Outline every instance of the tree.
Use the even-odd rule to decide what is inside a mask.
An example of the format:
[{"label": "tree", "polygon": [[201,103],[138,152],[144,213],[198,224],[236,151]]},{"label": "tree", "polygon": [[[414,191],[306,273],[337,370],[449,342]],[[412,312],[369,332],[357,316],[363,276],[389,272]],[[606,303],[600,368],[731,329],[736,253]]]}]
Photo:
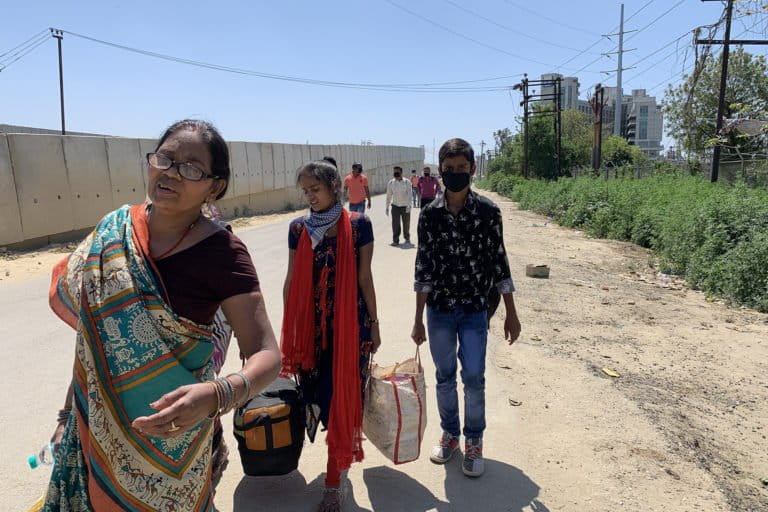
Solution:
[{"label": "tree", "polygon": [[501,154],[510,142],[512,142],[513,138],[510,128],[503,128],[493,132],[493,136],[495,141],[495,146],[496,154]]},{"label": "tree", "polygon": [[629,164],[636,164],[641,162],[645,157],[640,149],[636,146],[629,144],[627,140],[622,137],[614,135],[610,135],[604,139],[602,147],[602,155],[603,165],[610,167],[620,167]]},{"label": "tree", "polygon": [[[701,65],[700,72],[685,76],[683,83],[676,87],[668,86],[663,104],[668,127],[668,134],[676,140],[679,146],[690,154],[700,154],[714,142],[722,55],[716,59],[709,58]],[[755,56],[740,48],[735,48],[730,55],[725,100],[725,119],[765,119],[768,115],[768,65],[764,56]],[[765,137],[743,137],[737,130],[721,137],[719,141],[723,146],[723,153],[737,156],[744,153],[766,151]]]},{"label": "tree", "polygon": [[561,113],[562,127],[561,153],[560,158],[561,167],[558,173],[555,155],[555,134],[552,116],[533,116],[529,122],[529,167],[531,176],[547,179],[555,179],[561,176],[568,176],[573,168],[586,165],[590,162],[591,148],[591,126],[587,114],[574,110],[566,110]]},{"label": "tree", "polygon": [[[559,174],[556,166],[554,123],[551,115],[532,115],[529,121],[529,167],[531,176],[548,179],[555,179],[561,176],[569,175],[572,168],[583,166],[589,164],[591,152],[591,125],[587,114],[574,110],[566,110],[561,113],[562,127],[561,169]],[[502,172],[509,174],[521,175],[523,162],[523,133],[516,133],[504,147],[504,151],[489,164],[489,173]],[[508,129],[493,132],[498,133]]]}]

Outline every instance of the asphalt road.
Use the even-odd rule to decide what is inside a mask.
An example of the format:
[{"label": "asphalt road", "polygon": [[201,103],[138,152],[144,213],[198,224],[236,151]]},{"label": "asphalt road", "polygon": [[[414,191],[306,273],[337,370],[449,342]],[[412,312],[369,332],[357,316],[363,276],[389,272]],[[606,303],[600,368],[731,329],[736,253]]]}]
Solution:
[{"label": "asphalt road", "polygon": [[[48,440],[55,425],[56,413],[62,403],[70,375],[73,356],[74,333],[49,311],[47,300],[48,277],[5,284],[0,287],[0,349],[6,370],[0,379],[0,444],[5,461],[0,469],[0,478],[4,482],[0,504],[2,510],[24,510],[45,490],[49,473],[47,469],[29,470],[25,458]],[[425,345],[423,352],[428,388],[428,426],[419,461],[399,466],[393,465],[370,444],[366,444],[366,460],[350,470],[351,491],[344,510],[524,510],[537,497],[539,489],[521,470],[502,461],[509,460],[511,445],[502,441],[487,462],[487,473],[482,479],[471,481],[461,474],[459,456],[445,467],[435,466],[427,460],[431,444],[441,435],[434,400],[433,367]],[[391,247],[391,226],[389,217],[385,217],[383,196],[374,197],[371,217],[374,225],[375,245],[373,267],[383,344],[376,358],[381,364],[390,364],[414,356],[414,346],[409,337],[413,318],[414,296],[412,289],[415,246]],[[226,416],[224,421],[231,453],[229,466],[217,493],[216,504],[221,511],[249,511],[254,510],[289,511],[314,510],[321,496],[326,451],[322,436],[304,449],[299,471],[285,477],[263,478],[244,477],[231,433],[231,418]],[[287,258],[287,222],[277,222],[237,233],[249,248],[261,280],[269,315],[277,334],[280,328],[282,311],[281,296]],[[489,363],[487,405],[505,414],[489,417],[489,424],[506,424],[511,413],[505,397],[506,384]],[[225,370],[234,370],[238,364],[234,342]],[[416,243],[417,208],[411,215],[411,238]],[[492,340],[488,356],[493,357],[494,347],[499,340]]]}]

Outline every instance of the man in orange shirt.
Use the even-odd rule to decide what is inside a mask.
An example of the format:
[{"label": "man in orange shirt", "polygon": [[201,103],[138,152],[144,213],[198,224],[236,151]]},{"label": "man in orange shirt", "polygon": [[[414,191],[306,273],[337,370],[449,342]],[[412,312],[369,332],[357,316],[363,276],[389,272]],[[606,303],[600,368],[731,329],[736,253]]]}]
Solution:
[{"label": "man in orange shirt", "polygon": [[349,212],[355,212],[364,213],[367,199],[367,207],[371,209],[371,198],[368,185],[368,179],[363,173],[363,168],[361,163],[354,163],[352,167],[352,172],[345,177],[344,182],[344,190],[349,200]]},{"label": "man in orange shirt", "polygon": [[410,180],[412,188],[412,207],[419,207],[419,191],[418,187],[419,177],[416,170],[414,168],[411,172]]}]

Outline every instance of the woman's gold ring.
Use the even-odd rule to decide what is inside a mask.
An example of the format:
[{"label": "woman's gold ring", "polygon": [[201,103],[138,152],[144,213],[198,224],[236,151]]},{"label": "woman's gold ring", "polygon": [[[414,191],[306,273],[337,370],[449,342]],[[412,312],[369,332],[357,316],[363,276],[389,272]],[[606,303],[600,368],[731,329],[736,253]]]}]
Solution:
[{"label": "woman's gold ring", "polygon": [[181,428],[175,424],[174,421],[171,421],[171,426],[168,430],[168,432],[174,432],[179,430]]}]

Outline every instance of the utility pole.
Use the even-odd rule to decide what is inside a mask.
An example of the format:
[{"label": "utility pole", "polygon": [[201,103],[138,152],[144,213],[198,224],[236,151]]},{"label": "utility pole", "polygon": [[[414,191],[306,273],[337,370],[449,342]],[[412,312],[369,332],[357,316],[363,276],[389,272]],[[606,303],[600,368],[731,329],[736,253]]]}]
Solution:
[{"label": "utility pole", "polygon": [[[561,159],[560,161],[562,131],[561,127],[562,93],[562,78],[558,77],[549,79],[529,80],[526,73],[523,80],[518,84],[514,84],[513,89],[522,91],[523,99],[519,104],[524,107],[523,124],[523,174],[524,178],[529,178],[529,120],[531,116],[553,115],[555,132],[554,151],[553,155],[556,167],[556,173],[559,177],[561,170]],[[536,109],[532,112],[529,111],[529,103],[533,100],[543,102],[552,103],[555,108],[548,110]],[[529,89],[530,85],[550,88],[554,91],[550,93],[538,93]]]},{"label": "utility pole", "polygon": [[430,163],[440,162],[439,161],[438,155],[436,155],[436,151],[435,147],[436,145],[436,141],[434,137],[433,140],[433,147],[432,156],[433,162]]},{"label": "utility pole", "polygon": [[528,148],[529,144],[529,135],[528,130],[529,112],[528,105],[530,97],[528,90],[529,82],[527,73],[524,73],[524,78],[520,83],[513,86],[513,90],[520,90],[523,96],[523,100],[519,103],[524,109],[522,122],[523,138],[523,156],[522,171],[523,177],[528,178],[529,174]]},{"label": "utility pole", "polygon": [[483,139],[482,141],[481,139],[480,146],[481,147],[480,154],[480,166],[479,173],[480,177],[484,177],[485,163],[485,157],[484,148],[486,144]]},{"label": "utility pole", "polygon": [[526,73],[522,82],[524,110],[524,115],[523,119],[524,127],[524,150],[523,171],[523,175],[526,180],[529,176],[529,161],[528,157],[529,149],[529,119],[528,102],[529,98],[528,89],[528,82],[527,73]]},{"label": "utility pole", "polygon": [[[733,0],[728,0],[726,11],[726,19],[725,38],[722,42],[723,46],[722,55],[722,63],[716,125],[715,136],[719,136],[723,125],[723,118],[725,106],[725,98],[727,83],[728,66],[730,47],[730,37],[732,16],[733,4]],[[716,144],[713,149],[710,178],[710,182],[717,182],[719,174],[719,163],[721,152],[721,148],[720,144]],[[698,39],[696,44],[701,44]]]},{"label": "utility pole", "polygon": [[66,135],[65,122],[64,95],[63,70],[62,47],[63,32],[62,30],[50,28],[52,37],[57,38],[58,52],[59,74],[60,96],[61,122],[61,134]]},{"label": "utility pole", "polygon": [[634,51],[636,49],[624,50],[624,34],[635,31],[624,31],[624,4],[621,4],[620,15],[620,29],[618,33],[605,35],[605,37],[619,35],[618,51],[606,53],[605,55],[617,54],[617,68],[612,70],[604,71],[602,73],[617,73],[617,78],[613,133],[621,137],[621,123],[623,115],[622,106],[623,91],[622,88],[622,72],[631,69],[635,67],[623,68],[623,54],[630,51]]},{"label": "utility pole", "polygon": [[562,119],[561,115],[562,111],[562,78],[558,77],[555,82],[556,105],[555,126],[555,141],[556,161],[557,175],[560,176],[562,163],[561,160],[562,138]]},{"label": "utility pole", "polygon": [[605,105],[604,94],[604,87],[600,84],[595,85],[595,91],[593,96],[589,102],[595,116],[593,124],[593,140],[592,163],[593,170],[599,171],[601,164],[602,131],[603,115],[603,109]]},{"label": "utility pole", "polygon": [[[768,40],[730,40],[732,16],[734,0],[727,0],[726,13],[726,23],[724,39],[720,40],[708,39],[697,39],[695,44],[702,44],[709,45],[718,44],[723,45],[719,96],[715,135],[719,136],[723,126],[725,107],[725,102],[730,46],[731,44],[742,45],[768,45]],[[713,154],[710,178],[711,182],[717,182],[719,173],[719,163],[721,152],[721,146],[718,144],[713,147]],[[721,0],[700,0],[703,2]]]},{"label": "utility pole", "polygon": [[620,19],[619,42],[617,61],[618,63],[617,70],[616,103],[614,115],[614,134],[621,136],[622,104],[623,95],[622,84],[622,65],[623,57],[624,19],[624,5],[622,2],[620,9]]}]

